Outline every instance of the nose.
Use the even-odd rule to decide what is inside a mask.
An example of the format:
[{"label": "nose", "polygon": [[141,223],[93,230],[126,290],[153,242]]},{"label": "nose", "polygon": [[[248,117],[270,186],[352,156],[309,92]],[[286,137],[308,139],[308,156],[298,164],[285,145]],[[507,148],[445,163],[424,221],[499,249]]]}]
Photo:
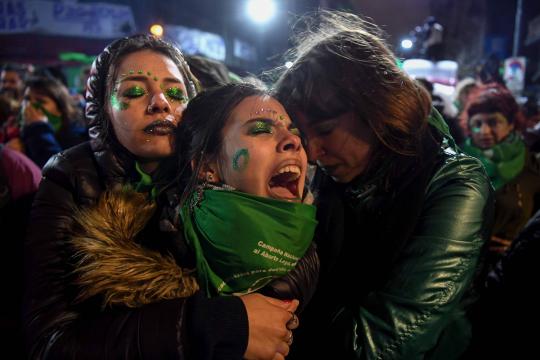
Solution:
[{"label": "nose", "polygon": [[289,151],[293,152],[297,152],[301,150],[302,146],[300,138],[296,135],[294,135],[287,129],[283,129],[284,134],[282,139],[281,140],[278,144],[278,152],[285,152]]},{"label": "nose", "polygon": [[166,95],[162,92],[157,92],[151,97],[149,106],[148,107],[148,112],[151,113],[170,113],[171,109],[171,107],[165,96]]},{"label": "nose", "polygon": [[491,133],[491,128],[486,122],[482,122],[482,124],[480,128],[480,133],[484,134],[488,134]]}]

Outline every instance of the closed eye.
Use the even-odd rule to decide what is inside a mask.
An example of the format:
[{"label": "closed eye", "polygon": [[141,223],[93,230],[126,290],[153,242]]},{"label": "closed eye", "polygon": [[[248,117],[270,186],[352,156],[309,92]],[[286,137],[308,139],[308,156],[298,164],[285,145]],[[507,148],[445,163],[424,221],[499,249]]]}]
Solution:
[{"label": "closed eye", "polygon": [[261,119],[262,120],[258,120],[254,121],[248,129],[248,134],[253,136],[261,134],[272,134],[273,132],[273,128],[274,126],[273,121],[269,120],[265,120]]},{"label": "closed eye", "polygon": [[129,98],[136,98],[142,96],[146,94],[146,90],[143,87],[139,86],[132,86],[124,91],[122,94],[122,96]]}]

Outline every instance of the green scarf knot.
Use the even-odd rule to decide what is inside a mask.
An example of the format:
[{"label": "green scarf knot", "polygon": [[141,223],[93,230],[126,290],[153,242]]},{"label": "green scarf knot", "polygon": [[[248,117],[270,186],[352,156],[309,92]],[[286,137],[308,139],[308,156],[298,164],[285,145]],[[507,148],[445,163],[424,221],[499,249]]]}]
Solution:
[{"label": "green scarf knot", "polygon": [[140,176],[140,180],[135,184],[135,191],[142,193],[144,192],[148,193],[151,200],[153,200],[156,198],[157,192],[156,188],[153,183],[152,177],[141,169],[139,163],[135,161],[135,168],[137,172]]}]

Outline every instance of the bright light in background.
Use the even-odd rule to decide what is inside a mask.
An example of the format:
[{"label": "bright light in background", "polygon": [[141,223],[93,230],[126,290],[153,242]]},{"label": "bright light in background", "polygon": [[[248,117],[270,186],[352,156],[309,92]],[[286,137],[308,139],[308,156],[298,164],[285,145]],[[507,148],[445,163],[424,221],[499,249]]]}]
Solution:
[{"label": "bright light in background", "polygon": [[408,49],[412,48],[413,44],[413,42],[409,39],[405,39],[401,41],[401,47],[404,49]]},{"label": "bright light in background", "polygon": [[150,28],[150,33],[153,35],[157,37],[161,37],[162,36],[164,31],[162,26],[158,24],[152,24]]},{"label": "bright light in background", "polygon": [[289,61],[288,60],[285,64],[285,67],[288,69],[292,67],[293,66],[293,62]]},{"label": "bright light in background", "polygon": [[274,15],[276,11],[276,3],[272,0],[249,0],[247,4],[247,13],[252,20],[257,23],[265,23],[269,21]]}]

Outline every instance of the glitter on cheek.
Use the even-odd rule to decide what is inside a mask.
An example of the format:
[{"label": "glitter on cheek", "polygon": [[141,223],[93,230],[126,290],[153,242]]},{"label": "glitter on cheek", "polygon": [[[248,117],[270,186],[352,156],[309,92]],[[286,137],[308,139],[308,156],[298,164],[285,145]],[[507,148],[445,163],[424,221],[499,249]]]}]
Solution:
[{"label": "glitter on cheek", "polygon": [[249,153],[247,149],[246,148],[242,148],[235,153],[232,160],[232,166],[235,171],[239,171],[240,172],[244,170],[245,170],[248,165],[249,161]]},{"label": "glitter on cheek", "polygon": [[129,108],[129,103],[125,102],[119,100],[115,92],[111,96],[110,101],[111,105],[114,110],[121,110],[121,111],[125,110]]}]

